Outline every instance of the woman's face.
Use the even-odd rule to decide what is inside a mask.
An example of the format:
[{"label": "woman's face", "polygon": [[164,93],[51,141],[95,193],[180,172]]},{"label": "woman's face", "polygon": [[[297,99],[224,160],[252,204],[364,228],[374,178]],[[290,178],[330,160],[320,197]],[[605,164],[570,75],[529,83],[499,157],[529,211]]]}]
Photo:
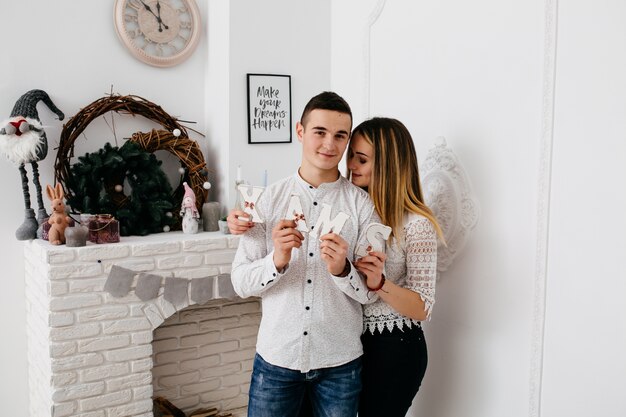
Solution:
[{"label": "woman's face", "polygon": [[351,175],[351,180],[354,185],[364,188],[370,186],[371,177],[373,166],[374,151],[373,146],[369,144],[361,134],[357,134],[352,137],[350,142],[348,154],[347,165]]}]

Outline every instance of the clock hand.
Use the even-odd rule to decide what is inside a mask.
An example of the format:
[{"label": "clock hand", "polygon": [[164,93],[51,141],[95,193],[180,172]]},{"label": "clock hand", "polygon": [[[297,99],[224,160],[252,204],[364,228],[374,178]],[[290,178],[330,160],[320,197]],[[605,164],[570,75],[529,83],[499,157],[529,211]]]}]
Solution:
[{"label": "clock hand", "polygon": [[[160,15],[161,6],[160,5],[159,0],[157,0],[156,6],[158,15],[157,19],[161,25],[162,22],[164,28],[166,29],[170,29],[169,28],[165,23],[163,23],[161,18]],[[159,32],[163,31],[162,30],[160,26],[159,28]]]},{"label": "clock hand", "polygon": [[[156,15],[150,7],[150,6],[146,4],[143,0],[140,0],[140,1],[144,6],[144,8],[152,14],[155,18],[159,24],[159,32],[162,32],[162,30],[161,26],[162,22],[159,16]],[[158,8],[160,8],[160,5],[158,5]]]}]

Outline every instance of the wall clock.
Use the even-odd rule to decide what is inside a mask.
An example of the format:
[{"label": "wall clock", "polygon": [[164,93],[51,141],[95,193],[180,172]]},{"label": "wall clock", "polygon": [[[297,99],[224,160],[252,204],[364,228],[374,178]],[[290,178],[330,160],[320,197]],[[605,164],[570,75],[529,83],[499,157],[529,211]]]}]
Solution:
[{"label": "wall clock", "polygon": [[191,55],[199,42],[201,30],[201,24],[200,13],[195,0],[116,0],[114,7],[115,26],[119,38],[129,51],[138,59],[148,64],[158,67],[168,67],[181,63]]}]

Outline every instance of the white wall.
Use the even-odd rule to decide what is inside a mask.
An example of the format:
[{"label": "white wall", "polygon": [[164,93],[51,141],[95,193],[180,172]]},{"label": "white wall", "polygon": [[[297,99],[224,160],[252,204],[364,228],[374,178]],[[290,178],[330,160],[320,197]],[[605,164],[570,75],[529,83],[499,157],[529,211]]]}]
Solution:
[{"label": "white wall", "polygon": [[[625,325],[623,242],[625,200],[618,181],[625,177],[624,112],[625,89],[624,22],[626,6],[615,0],[591,4],[581,1],[507,2],[483,0],[471,3],[449,0],[434,2],[351,0],[315,2],[224,0],[197,1],[209,26],[198,50],[188,61],[172,69],[154,69],[131,58],[114,34],[111,2],[98,2],[26,0],[0,2],[1,16],[28,16],[27,20],[5,19],[0,31],[5,46],[0,75],[0,109],[7,117],[19,95],[32,88],[45,89],[68,117],[109,91],[137,94],[161,105],[170,113],[196,122],[207,138],[198,137],[214,175],[215,197],[228,202],[236,166],[242,163],[247,181],[259,183],[266,168],[271,182],[294,171],[300,156],[298,144],[247,145],[244,77],[247,71],[292,74],[293,123],[310,96],[331,87],[350,101],[357,121],[371,114],[392,115],[404,121],[414,135],[419,154],[424,155],[436,135],[444,135],[467,169],[483,213],[470,246],[439,282],[437,306],[427,329],[431,363],[412,415],[458,417],[625,415],[626,405],[619,393],[626,386]],[[6,415],[27,415],[25,316],[22,246],[13,236],[24,215],[18,170],[6,161],[0,165],[4,188],[0,262],[6,268],[0,298],[0,327],[5,331],[0,351],[0,368],[5,376],[0,383],[0,402]],[[89,130],[81,151],[98,149],[111,135],[102,121]],[[52,146],[56,147],[61,125],[42,104],[38,108]],[[55,152],[53,148],[41,167],[43,185],[52,182]],[[150,126],[141,121],[126,122],[116,117],[122,136]],[[368,22],[377,6],[383,11],[370,29]],[[552,50],[550,35],[556,36],[558,48]],[[540,185],[552,185],[546,198]],[[544,64],[553,59],[557,70]]]},{"label": "white wall", "polygon": [[592,415],[617,417],[626,415],[626,399],[623,394],[626,387],[626,267],[624,261],[626,242],[623,237],[626,230],[626,195],[623,184],[626,174],[626,47],[626,3],[619,1],[605,1],[594,3],[579,1],[564,1],[559,3],[558,20],[558,43],[554,124],[554,157],[552,167],[552,183],[546,324],[544,382],[544,412],[546,416],[584,416]]},{"label": "white wall", "polygon": [[444,135],[467,170],[483,214],[469,246],[438,283],[437,304],[426,329],[430,356],[429,369],[412,411],[412,416],[457,417],[625,415],[626,405],[620,392],[626,385],[625,303],[619,301],[625,292],[623,257],[626,198],[616,185],[625,175],[624,71],[626,38],[623,26],[626,8],[622,2],[557,2],[445,1],[433,2],[357,0],[332,3],[332,87],[340,86],[363,117],[381,115],[396,117],[405,122],[414,137],[419,155],[424,156],[436,136]]},{"label": "white wall", "polygon": [[230,76],[230,97],[246,97],[246,73],[283,74],[291,75],[292,125],[292,144],[248,144],[246,101],[240,100],[230,102],[230,175],[234,179],[237,165],[242,165],[243,179],[255,185],[262,185],[263,170],[267,169],[269,183],[273,182],[295,172],[300,162],[300,145],[295,134],[295,126],[307,101],[313,96],[330,88],[330,1],[303,2],[284,0],[261,1],[238,0],[231,1]]},{"label": "white wall", "polygon": [[[113,2],[90,2],[89,6],[78,0],[26,0],[17,2],[1,0],[0,15],[7,17],[0,29],[0,38],[4,40],[3,64],[0,68],[0,112],[7,118],[20,95],[33,88],[47,90],[55,104],[70,118],[82,108],[111,91],[122,94],[136,94],[160,105],[172,115],[198,123],[191,126],[206,134],[206,138],[191,133],[204,150],[214,187],[209,197],[228,204],[235,199],[229,194],[237,163],[244,165],[244,178],[253,183],[261,183],[263,169],[267,169],[270,182],[288,175],[297,167],[300,153],[298,143],[278,145],[247,145],[245,74],[249,72],[283,73],[292,75],[292,99],[295,123],[303,106],[310,96],[329,88],[330,5],[328,0],[312,5],[284,0],[257,2],[246,0],[223,1],[219,0],[198,1],[204,21],[208,23],[197,51],[184,64],[168,69],[153,68],[134,59],[118,41],[113,25]],[[0,368],[4,377],[0,383],[0,399],[5,415],[27,416],[26,345],[25,319],[23,245],[14,238],[14,231],[23,221],[23,207],[19,171],[6,160],[0,166],[5,191],[1,204],[4,215],[1,220],[2,264],[5,270],[0,300],[0,327],[4,331],[0,354]],[[39,104],[38,109],[51,146],[49,155],[40,165],[42,185],[54,183],[53,166],[62,123],[54,119],[45,105]],[[105,142],[113,140],[109,126],[101,119],[84,131],[87,137],[77,140],[76,156],[99,149]],[[154,127],[150,122],[132,119],[127,116],[115,116],[115,122],[119,143],[136,131],[144,131]],[[36,203],[31,185],[32,202]]]}]

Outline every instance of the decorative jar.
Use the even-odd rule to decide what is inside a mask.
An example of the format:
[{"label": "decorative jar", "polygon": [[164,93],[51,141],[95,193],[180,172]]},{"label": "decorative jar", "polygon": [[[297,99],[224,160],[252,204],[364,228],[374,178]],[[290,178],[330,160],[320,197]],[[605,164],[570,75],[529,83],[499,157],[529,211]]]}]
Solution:
[{"label": "decorative jar", "polygon": [[110,214],[97,214],[95,218],[89,221],[89,241],[100,244],[103,243],[115,243],[120,241],[119,228],[119,222]]}]

